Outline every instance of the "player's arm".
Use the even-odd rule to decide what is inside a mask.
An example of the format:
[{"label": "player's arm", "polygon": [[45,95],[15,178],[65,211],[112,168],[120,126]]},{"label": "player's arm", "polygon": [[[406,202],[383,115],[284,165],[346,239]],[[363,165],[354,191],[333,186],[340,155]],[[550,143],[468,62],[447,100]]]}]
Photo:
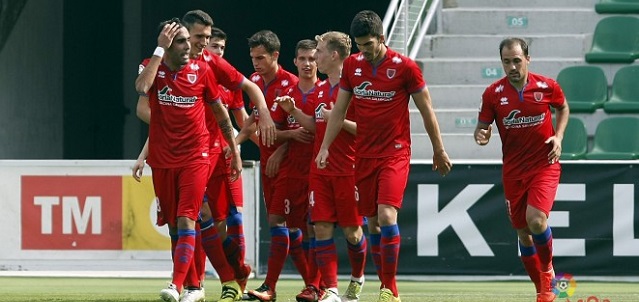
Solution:
[{"label": "player's arm", "polygon": [[252,135],[255,135],[256,128],[255,121],[255,115],[253,112],[244,122],[244,124],[236,138],[236,143],[241,144],[251,138]]},{"label": "player's arm", "polygon": [[[249,119],[249,115],[248,114],[244,108],[241,108],[237,109],[231,110],[233,116],[236,122],[240,129],[244,128],[245,122],[245,121]],[[249,139],[259,146],[259,143],[258,138],[254,131],[250,133]]]},{"label": "player's arm", "polygon": [[555,134],[553,137],[548,138],[545,142],[547,144],[552,143],[553,145],[552,149],[548,155],[548,159],[551,164],[559,160],[561,154],[562,148],[562,142],[564,135],[565,130],[567,126],[570,110],[567,101],[564,100],[563,105],[555,108],[556,125]]},{"label": "player's arm", "polygon": [[139,95],[139,96],[136,108],[136,114],[138,118],[148,124],[150,123],[151,113],[150,105],[148,96],[143,95]]},{"label": "player's arm", "polygon": [[210,103],[210,106],[213,111],[215,117],[221,132],[224,138],[229,146],[231,156],[232,154],[231,171],[231,181],[235,181],[240,175],[242,169],[242,165],[241,161],[240,152],[236,142],[231,121],[226,109],[220,101]]},{"label": "player's arm", "polygon": [[427,133],[430,139],[433,150],[433,170],[437,170],[440,174],[444,176],[449,173],[452,167],[452,164],[445,150],[438,123],[434,110],[432,106],[432,101],[427,87],[424,87],[421,91],[411,94],[416,105],[420,113]]},{"label": "player's arm", "polygon": [[153,83],[157,72],[165,51],[171,46],[173,38],[174,38],[179,30],[180,26],[179,24],[173,22],[164,26],[158,37],[158,46],[154,52],[147,65],[139,74],[135,82],[136,91],[137,91],[139,95],[146,95]]},{"label": "player's arm", "polygon": [[149,141],[148,136],[146,140],[146,141],[137,159],[132,168],[132,175],[136,181],[140,182],[140,180],[143,174],[143,170],[145,165],[145,161],[148,155],[148,147]]},{"label": "player's arm", "polygon": [[328,155],[329,157],[328,149],[341,130],[344,123],[346,112],[351,100],[352,92],[340,88],[335,105],[332,110],[330,121],[327,123],[327,127],[324,138],[317,156],[315,160],[318,168],[325,168],[327,163]]},{"label": "player's arm", "polygon": [[[357,135],[357,126],[356,122],[346,119],[345,118],[343,125],[342,124],[342,129],[349,133],[353,135]],[[325,121],[328,122],[330,121],[331,115],[332,110],[324,108],[322,108],[322,114]]]},{"label": "player's arm", "polygon": [[248,96],[257,109],[260,116],[259,122],[257,126],[259,130],[258,136],[259,135],[266,146],[274,145],[276,138],[276,127],[272,119],[263,94],[259,87],[254,83],[245,78],[242,82],[241,88]]},{"label": "player's arm", "polygon": [[311,133],[315,133],[315,122],[314,117],[306,114],[301,110],[295,106],[295,101],[292,97],[288,96],[282,96],[275,99],[275,100],[282,109],[290,115],[294,117],[297,122],[304,128]]},{"label": "player's arm", "polygon": [[298,128],[289,130],[277,130],[278,141],[283,142],[287,142],[290,140],[294,140],[303,143],[312,143],[314,138],[314,134],[302,127]]},{"label": "player's arm", "polygon": [[268,177],[275,177],[279,170],[280,165],[288,153],[288,143],[283,143],[274,151],[268,159],[265,169],[266,169],[265,174]]}]

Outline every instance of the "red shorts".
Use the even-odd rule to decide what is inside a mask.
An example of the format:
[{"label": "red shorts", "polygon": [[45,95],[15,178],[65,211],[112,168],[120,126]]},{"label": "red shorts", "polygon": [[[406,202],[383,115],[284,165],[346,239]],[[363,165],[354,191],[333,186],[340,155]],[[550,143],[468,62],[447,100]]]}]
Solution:
[{"label": "red shorts", "polygon": [[209,179],[206,189],[206,193],[205,193],[214,221],[221,221],[226,219],[232,207],[243,207],[242,177],[233,182],[230,181],[227,174],[221,174],[223,175],[211,176]]},{"label": "red shorts", "polygon": [[286,184],[287,186],[287,178],[284,173],[278,173],[276,177],[271,178],[267,177],[264,173],[261,173],[262,190],[263,190],[265,206],[266,206],[267,213],[284,217],[286,216],[284,201],[286,199],[287,191]]},{"label": "red shorts", "polygon": [[377,216],[378,204],[384,204],[400,209],[402,205],[404,193],[407,183],[410,166],[410,155],[403,155],[401,156],[378,158],[356,158],[355,169],[356,185],[358,190],[359,198],[358,206],[359,214],[368,217]]},{"label": "red shorts", "polygon": [[531,206],[540,210],[548,216],[553,205],[561,173],[561,169],[560,165],[550,165],[546,168],[541,170],[524,178],[518,179],[512,179],[502,178],[507,210],[513,228],[518,229],[523,229],[527,227],[526,214],[527,206]]},{"label": "red shorts", "polygon": [[309,185],[307,179],[293,178],[287,178],[286,197],[284,200],[284,208],[287,227],[295,228],[299,228],[306,230],[308,219],[308,210],[309,206],[308,199],[308,191]]},{"label": "red shorts", "polygon": [[314,174],[312,173],[310,177],[309,189],[310,189],[309,195],[310,213],[311,222],[328,222],[337,223],[341,227],[361,226],[362,222],[362,217],[358,214],[357,195],[354,176],[331,176]]},{"label": "red shorts", "polygon": [[201,200],[206,188],[206,181],[209,177],[210,173],[210,164],[204,163],[178,168],[160,169],[162,168],[152,168],[152,176],[155,193],[158,201],[158,210],[157,225],[163,225],[168,223],[170,227],[177,227],[177,217],[186,217],[197,221],[202,202]]}]

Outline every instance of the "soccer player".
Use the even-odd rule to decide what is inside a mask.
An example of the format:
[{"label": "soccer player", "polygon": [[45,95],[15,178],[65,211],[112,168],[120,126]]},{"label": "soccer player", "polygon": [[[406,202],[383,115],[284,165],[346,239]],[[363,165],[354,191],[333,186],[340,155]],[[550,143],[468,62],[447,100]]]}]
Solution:
[{"label": "soccer player", "polygon": [[[292,115],[287,117],[287,126],[289,130],[283,131],[282,135],[290,135],[287,155],[284,160],[288,162],[289,168],[286,179],[287,194],[285,200],[288,204],[288,210],[286,217],[286,223],[289,230],[290,245],[289,253],[293,262],[302,276],[306,286],[305,291],[309,288],[314,289],[311,278],[318,278],[317,266],[307,261],[310,237],[314,237],[312,226],[308,224],[308,190],[310,163],[312,162],[313,144],[314,135],[308,130],[301,126]],[[304,110],[312,112],[316,103],[315,98],[316,83],[318,82],[317,71],[317,65],[314,57],[317,43],[313,40],[305,39],[300,41],[296,44],[294,63],[297,69],[299,80],[297,85],[289,88],[284,94],[298,100],[298,104]],[[317,301],[320,293],[315,289],[307,300],[300,300],[299,294],[297,301]]]},{"label": "soccer player", "polygon": [[[314,164],[310,171],[310,189],[309,196],[311,220],[315,228],[315,241],[312,245],[321,274],[322,283],[326,288],[323,301],[340,301],[337,289],[337,253],[333,238],[334,224],[338,224],[342,229],[347,239],[348,253],[351,264],[351,281],[341,301],[358,301],[364,280],[364,272],[367,244],[361,226],[362,220],[357,210],[357,205],[354,174],[355,152],[354,145],[356,126],[351,120],[346,120],[343,128],[330,148],[332,164],[324,169],[318,169]],[[315,132],[314,157],[318,153],[326,128],[326,121],[329,117],[329,113],[336,99],[343,61],[350,55],[351,43],[350,37],[344,33],[332,31],[315,37],[317,42],[316,59],[319,72],[327,75],[328,79],[318,83],[316,90],[316,102],[312,108],[304,107],[297,108],[293,99],[279,99],[279,105],[296,119],[304,127]],[[318,280],[296,297],[299,301],[312,301],[313,293],[320,285]],[[353,119],[352,104],[345,118]]]},{"label": "soccer player", "polygon": [[[503,163],[502,176],[506,205],[511,223],[518,236],[522,262],[536,288],[538,302],[553,301],[555,297],[551,283],[554,277],[552,261],[552,233],[547,221],[554,199],[559,182],[561,169],[558,161],[561,153],[561,144],[569,116],[569,108],[562,90],[555,80],[527,71],[530,60],[527,42],[519,38],[507,38],[502,41],[499,46],[501,60],[506,76],[487,87],[483,94],[474,136],[476,143],[483,146],[489,142],[492,131],[492,122],[496,123],[502,142]],[[553,129],[550,106],[556,110],[556,129]]]},{"label": "soccer player", "polygon": [[388,48],[384,43],[382,19],[374,12],[366,10],[357,13],[351,24],[350,32],[360,52],[349,56],[344,62],[338,95],[329,120],[324,138],[315,162],[321,170],[334,163],[329,154],[329,148],[341,130],[348,107],[352,100],[357,124],[355,174],[359,197],[358,208],[360,214],[368,217],[371,248],[375,265],[381,278],[381,286],[378,301],[400,301],[396,280],[397,267],[400,245],[400,235],[396,217],[401,206],[409,172],[411,148],[408,102],[411,96],[420,112],[433,148],[433,169],[444,175],[448,174],[452,166],[444,147],[428,90],[421,71],[414,61]]},{"label": "soccer player", "polygon": [[[187,276],[188,271],[194,266],[193,257],[195,242],[195,222],[198,216],[207,180],[210,174],[211,162],[209,155],[209,133],[206,126],[205,115],[207,111],[205,102],[209,104],[225,139],[231,145],[232,167],[232,179],[241,173],[241,161],[232,130],[232,126],[227,112],[219,100],[220,95],[215,76],[206,63],[190,60],[189,32],[179,19],[162,22],[157,47],[152,57],[143,61],[140,67],[140,73],[136,81],[136,89],[140,95],[147,95],[151,115],[148,143],[148,164],[153,168],[153,183],[158,202],[158,225],[168,224],[172,240],[173,272],[172,283],[160,292],[160,297],[165,301],[177,302],[184,283],[192,284],[198,282],[197,276]],[[240,297],[239,285],[232,279],[224,283],[221,301],[233,301]]]},{"label": "soccer player", "polygon": [[[286,204],[285,206],[287,162],[285,161],[280,164],[280,158],[274,157],[272,162],[271,157],[282,143],[278,133],[278,138],[275,145],[268,146],[264,141],[260,139],[260,169],[262,186],[265,205],[267,211],[271,237],[270,253],[269,254],[267,275],[263,284],[257,289],[248,291],[249,296],[262,301],[274,301],[276,297],[275,287],[287,256],[290,244],[289,231],[286,225]],[[277,35],[270,30],[262,30],[251,36],[248,40],[250,55],[255,72],[249,78],[260,87],[263,93],[270,111],[270,116],[279,130],[286,130],[287,122],[287,114],[274,102],[275,98],[283,94],[285,90],[298,84],[298,77],[283,69],[278,63],[281,43]],[[247,121],[247,125],[264,118],[262,112],[253,111]],[[238,136],[238,142],[243,142],[249,135],[246,130],[251,127],[245,126]]]}]

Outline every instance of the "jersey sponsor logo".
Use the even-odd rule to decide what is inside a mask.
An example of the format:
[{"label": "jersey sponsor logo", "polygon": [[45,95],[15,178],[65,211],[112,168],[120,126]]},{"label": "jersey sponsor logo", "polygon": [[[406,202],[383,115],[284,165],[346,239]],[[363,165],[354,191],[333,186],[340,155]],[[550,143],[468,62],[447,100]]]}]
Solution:
[{"label": "jersey sponsor logo", "polygon": [[536,102],[539,102],[543,100],[543,92],[534,92],[534,94],[533,95]]},{"label": "jersey sponsor logo", "polygon": [[522,111],[518,110],[513,110],[507,115],[509,116],[504,117],[502,121],[504,126],[507,128],[521,128],[534,126],[539,124],[544,121],[545,117],[545,113],[535,116],[526,116],[516,117]]},{"label": "jersey sponsor logo", "polygon": [[197,79],[197,75],[195,74],[187,74],[187,80],[192,84],[194,84],[195,83]]},{"label": "jersey sponsor logo", "polygon": [[158,100],[161,105],[166,105],[180,107],[193,107],[197,100],[196,96],[187,97],[181,96],[176,96],[171,94],[172,90],[170,87],[166,86],[158,91]]},{"label": "jersey sponsor logo", "polygon": [[315,110],[315,121],[318,122],[324,122],[324,118],[322,110],[323,109],[327,107],[326,103],[319,103]]},{"label": "jersey sponsor logo", "polygon": [[389,79],[392,79],[395,75],[396,73],[396,69],[387,69],[386,74]]},{"label": "jersey sponsor logo", "polygon": [[358,86],[354,88],[353,92],[357,97],[371,100],[376,101],[391,101],[396,93],[395,91],[383,91],[368,89],[367,88],[373,84],[369,81],[365,81]]}]

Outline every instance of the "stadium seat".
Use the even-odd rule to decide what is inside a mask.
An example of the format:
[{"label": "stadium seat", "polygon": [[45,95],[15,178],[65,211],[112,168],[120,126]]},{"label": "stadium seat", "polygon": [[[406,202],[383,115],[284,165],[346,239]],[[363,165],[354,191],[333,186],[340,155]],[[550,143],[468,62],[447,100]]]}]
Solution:
[{"label": "stadium seat", "polygon": [[608,113],[639,113],[639,65],[629,65],[623,67],[616,72],[615,75],[612,86],[612,94],[608,102],[604,103],[604,111]]},{"label": "stadium seat", "polygon": [[587,152],[588,136],[584,122],[580,119],[575,117],[569,117],[569,120],[565,130],[562,142],[562,149],[560,159],[563,160],[571,160],[584,159]]},{"label": "stadium seat", "polygon": [[639,18],[632,16],[611,16],[600,20],[597,24],[593,36],[593,42],[590,52],[586,53],[585,58],[586,62],[591,63],[631,63],[639,57],[639,42],[636,38],[639,34]]},{"label": "stadium seat", "polygon": [[637,139],[639,131],[639,117],[627,116],[616,116],[607,118],[600,121],[595,132],[594,143],[593,149],[585,155],[588,160],[628,160],[639,159],[639,139]]},{"label": "stadium seat", "polygon": [[595,11],[600,14],[639,14],[639,2],[636,0],[600,0],[600,2],[595,4]]},{"label": "stadium seat", "polygon": [[572,66],[561,69],[557,77],[557,81],[560,85],[564,93],[570,107],[571,112],[582,113],[594,113],[597,109],[602,107],[604,103],[608,100],[608,82],[603,70],[597,66],[592,66],[582,65],[580,66]]}]

